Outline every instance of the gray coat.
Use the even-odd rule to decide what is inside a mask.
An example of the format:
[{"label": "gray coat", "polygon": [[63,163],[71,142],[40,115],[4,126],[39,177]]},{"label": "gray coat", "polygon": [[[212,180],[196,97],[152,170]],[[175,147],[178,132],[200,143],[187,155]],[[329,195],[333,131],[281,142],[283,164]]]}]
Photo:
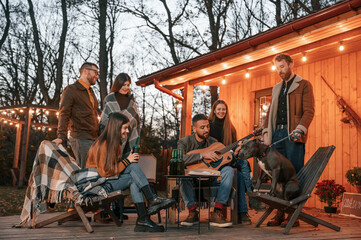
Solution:
[{"label": "gray coat", "polygon": [[[188,154],[187,153],[193,150],[195,150],[199,149],[199,146],[195,137],[195,136],[194,132],[192,135],[189,135],[179,140],[177,146],[178,149],[182,149],[184,154],[183,159],[185,166],[197,163],[199,161],[203,158],[202,157],[200,153]],[[214,137],[209,137],[206,141],[206,147],[208,147],[217,141]]]}]

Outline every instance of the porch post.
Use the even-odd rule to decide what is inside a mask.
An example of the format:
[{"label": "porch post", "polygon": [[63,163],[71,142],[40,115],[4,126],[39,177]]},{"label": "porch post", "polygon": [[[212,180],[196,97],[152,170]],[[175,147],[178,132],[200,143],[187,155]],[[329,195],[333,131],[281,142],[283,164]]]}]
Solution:
[{"label": "porch post", "polygon": [[19,177],[18,186],[23,186],[25,178],[26,166],[28,149],[29,137],[30,132],[31,116],[32,116],[31,109],[30,107],[27,107],[25,113],[26,113],[24,127],[24,131],[22,140],[21,147],[22,152],[21,152]]},{"label": "porch post", "polygon": [[184,87],[183,94],[184,100],[182,103],[181,121],[181,125],[180,138],[182,138],[186,136],[191,134],[191,121],[192,115],[193,95],[193,85],[190,85],[189,82],[186,82]]}]

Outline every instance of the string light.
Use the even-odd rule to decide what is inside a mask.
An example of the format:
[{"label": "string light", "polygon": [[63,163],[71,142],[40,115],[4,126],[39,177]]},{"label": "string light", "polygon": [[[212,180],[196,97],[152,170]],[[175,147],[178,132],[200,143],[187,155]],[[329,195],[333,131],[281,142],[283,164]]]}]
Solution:
[{"label": "string light", "polygon": [[302,61],[305,62],[307,61],[306,53],[303,53]]},{"label": "string light", "polygon": [[20,109],[20,113],[23,113],[25,111],[22,109]]},{"label": "string light", "polygon": [[274,71],[276,70],[276,66],[274,65],[272,65],[271,70]]},{"label": "string light", "polygon": [[248,78],[250,77],[250,75],[247,69],[246,72],[245,77]]},{"label": "string light", "polygon": [[8,123],[11,125],[13,125],[13,122]]},{"label": "string light", "polygon": [[36,128],[39,130],[41,130],[41,127]]},{"label": "string light", "polygon": [[5,125],[8,121],[6,120],[4,121]]},{"label": "string light", "polygon": [[225,78],[223,78],[221,83],[224,85],[227,83]]},{"label": "string light", "polygon": [[13,114],[16,112],[13,110],[10,112]]},{"label": "string light", "polygon": [[343,41],[340,42],[339,50],[342,51],[344,50]]},{"label": "string light", "polygon": [[49,113],[49,111],[45,111],[45,114],[48,115]]},{"label": "string light", "polygon": [[52,131],[52,128],[48,128],[49,131]]},{"label": "string light", "polygon": [[56,112],[56,116],[59,116],[59,112]]},{"label": "string light", "polygon": [[19,124],[16,124],[16,127],[19,127]]}]

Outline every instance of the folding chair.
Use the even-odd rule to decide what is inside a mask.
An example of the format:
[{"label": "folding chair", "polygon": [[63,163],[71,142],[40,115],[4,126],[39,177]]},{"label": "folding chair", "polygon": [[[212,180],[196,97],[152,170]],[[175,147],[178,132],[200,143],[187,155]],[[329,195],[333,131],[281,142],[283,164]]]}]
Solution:
[{"label": "folding chair", "polygon": [[90,211],[94,212],[99,209],[104,209],[111,217],[113,221],[117,226],[121,226],[121,222],[119,220],[109,208],[109,204],[120,199],[122,199],[126,196],[120,191],[116,191],[109,194],[107,198],[103,197],[99,198],[94,196],[92,204],[85,205],[85,203],[81,204],[75,204],[75,211],[66,212],[54,217],[45,220],[35,224],[35,216],[33,219],[32,228],[40,228],[55,222],[58,222],[59,225],[63,223],[74,219],[75,218],[80,217],[86,229],[89,233],[93,233],[93,229],[90,224],[85,214]]},{"label": "folding chair", "polygon": [[283,233],[287,235],[298,217],[301,221],[303,221],[316,227],[320,224],[336,231],[340,231],[340,227],[337,226],[315,217],[305,213],[302,210],[304,206],[311,194],[314,188],[325,168],[335,148],[336,147],[332,145],[328,147],[320,147],[313,155],[303,168],[299,171],[297,175],[300,182],[301,194],[296,198],[290,201],[260,193],[246,193],[251,197],[258,199],[268,205],[269,207],[256,223],[256,227],[259,227],[271,213],[275,209],[282,210],[292,215]]}]

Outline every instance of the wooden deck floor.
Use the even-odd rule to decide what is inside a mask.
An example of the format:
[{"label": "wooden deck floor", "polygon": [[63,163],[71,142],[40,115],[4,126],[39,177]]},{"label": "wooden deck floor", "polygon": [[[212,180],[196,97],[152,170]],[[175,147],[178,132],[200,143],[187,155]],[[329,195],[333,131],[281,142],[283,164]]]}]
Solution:
[{"label": "wooden deck floor", "polygon": [[[166,233],[135,233],[133,230],[136,218],[135,214],[128,214],[130,218],[120,227],[116,227],[113,223],[106,224],[96,223],[91,223],[94,229],[94,233],[87,233],[81,222],[68,222],[61,225],[53,224],[40,229],[31,229],[27,228],[19,229],[11,228],[12,225],[19,222],[19,216],[0,217],[0,239],[165,239],[163,238],[172,239],[228,239],[298,239],[361,239],[361,220],[342,216],[337,214],[329,215],[322,212],[316,209],[309,209],[306,212],[330,222],[341,227],[341,231],[337,232],[322,226],[316,228],[301,221],[301,227],[291,229],[290,235],[283,235],[281,227],[268,227],[263,224],[260,228],[255,228],[254,224],[245,226],[241,224],[225,229],[212,227],[208,231],[207,224],[207,212],[201,213],[202,224],[201,227],[201,233],[199,236],[196,227],[182,227],[178,229],[175,225],[171,226]],[[263,212],[250,211],[252,221],[256,222]],[[47,218],[51,215],[59,214],[58,212],[40,215],[41,219]],[[187,212],[183,211],[180,218],[185,219]],[[164,225],[164,213],[163,213],[162,221]]]}]

